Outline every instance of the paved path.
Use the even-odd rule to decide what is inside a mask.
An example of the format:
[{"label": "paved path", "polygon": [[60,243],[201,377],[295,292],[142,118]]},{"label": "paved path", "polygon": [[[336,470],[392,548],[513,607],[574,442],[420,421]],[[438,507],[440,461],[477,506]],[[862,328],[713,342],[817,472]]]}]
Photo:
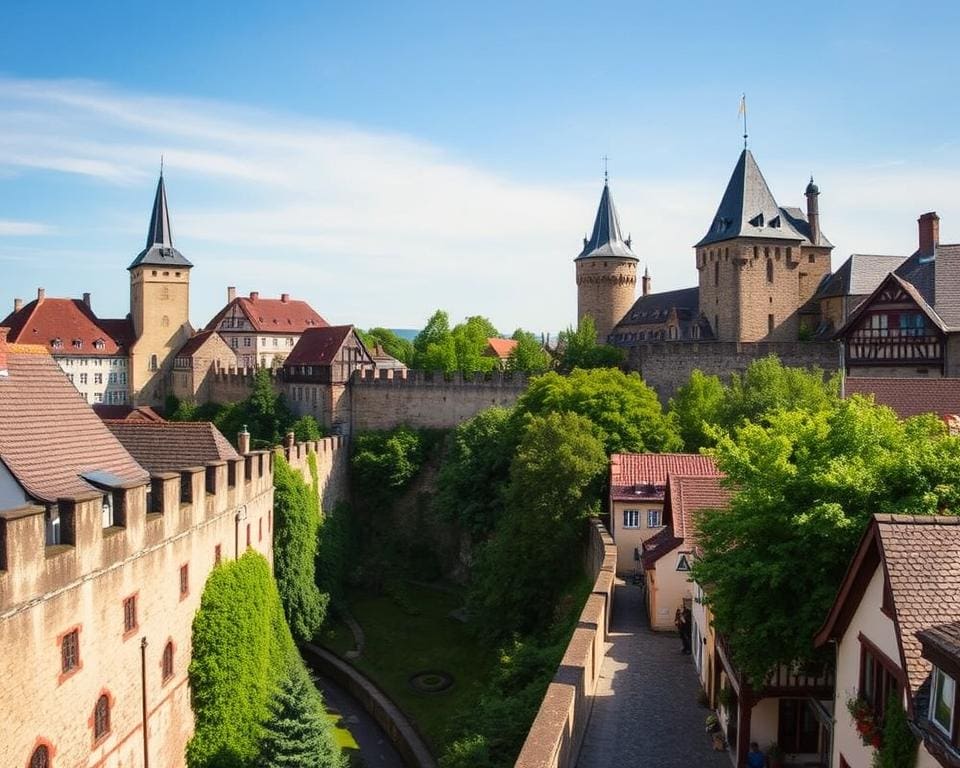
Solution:
[{"label": "paved path", "polygon": [[697,704],[698,679],[690,656],[682,654],[678,635],[653,632],[649,629],[641,589],[618,580],[615,588],[611,629],[611,645],[602,666],[591,717],[578,762],[578,768],[702,768],[731,768],[728,753],[713,751],[703,725],[709,710]]},{"label": "paved path", "polygon": [[349,731],[358,744],[361,760],[365,768],[404,768],[404,764],[396,750],[380,727],[366,712],[357,701],[326,677],[315,677],[317,685],[321,690],[328,710],[341,715],[343,724]]}]

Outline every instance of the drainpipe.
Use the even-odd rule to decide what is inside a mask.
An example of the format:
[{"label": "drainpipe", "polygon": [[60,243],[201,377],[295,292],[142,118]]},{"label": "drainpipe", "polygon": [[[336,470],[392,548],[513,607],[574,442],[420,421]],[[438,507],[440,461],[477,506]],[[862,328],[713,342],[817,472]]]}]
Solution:
[{"label": "drainpipe", "polygon": [[141,640],[141,673],[142,695],[142,718],[143,740],[143,764],[144,768],[149,768],[149,754],[148,745],[149,741],[148,730],[147,687],[146,682],[146,649],[148,644],[145,635]]}]

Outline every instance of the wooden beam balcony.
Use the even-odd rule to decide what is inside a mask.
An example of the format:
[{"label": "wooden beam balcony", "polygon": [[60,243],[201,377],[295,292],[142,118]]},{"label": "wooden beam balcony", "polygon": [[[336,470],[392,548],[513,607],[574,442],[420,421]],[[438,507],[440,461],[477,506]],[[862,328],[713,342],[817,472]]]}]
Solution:
[{"label": "wooden beam balcony", "polygon": [[828,666],[818,670],[805,669],[797,663],[780,664],[769,672],[761,687],[755,689],[733,663],[727,639],[724,635],[718,633],[716,637],[716,646],[720,660],[739,698],[755,702],[760,699],[774,697],[787,697],[791,698],[810,697],[823,700],[832,699],[834,694],[835,680],[834,670]]},{"label": "wooden beam balcony", "polygon": [[847,362],[897,364],[937,363],[943,360],[943,340],[940,334],[931,333],[915,334],[897,329],[860,329],[849,335],[846,341]]}]

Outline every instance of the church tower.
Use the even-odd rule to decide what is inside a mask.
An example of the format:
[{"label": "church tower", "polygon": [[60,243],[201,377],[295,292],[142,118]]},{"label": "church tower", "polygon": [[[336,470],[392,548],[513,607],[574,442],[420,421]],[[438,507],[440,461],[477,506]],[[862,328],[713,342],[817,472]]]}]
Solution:
[{"label": "church tower", "polygon": [[156,192],[146,245],[128,268],[130,275],[130,315],[134,339],[130,353],[130,366],[132,402],[138,405],[160,405],[167,394],[174,354],[192,334],[189,318],[189,278],[192,265],[173,246],[164,180],[161,172]]},{"label": "church tower", "polygon": [[578,322],[588,315],[592,317],[596,325],[599,343],[606,343],[608,335],[633,305],[637,275],[638,257],[632,252],[630,238],[622,239],[619,218],[610,193],[608,181],[606,177],[592,233],[589,239],[585,238],[582,251],[575,259],[576,279],[578,290]]},{"label": "church tower", "polygon": [[780,207],[774,198],[751,152],[744,148],[739,158],[714,218],[706,234],[696,245],[696,263],[699,274],[699,307],[717,340],[741,342],[764,341],[788,342],[799,340],[801,325],[810,325],[801,313],[822,279],[830,270],[831,245],[821,233],[817,197],[819,190],[812,184],[807,190],[808,209],[806,214],[799,208]]}]

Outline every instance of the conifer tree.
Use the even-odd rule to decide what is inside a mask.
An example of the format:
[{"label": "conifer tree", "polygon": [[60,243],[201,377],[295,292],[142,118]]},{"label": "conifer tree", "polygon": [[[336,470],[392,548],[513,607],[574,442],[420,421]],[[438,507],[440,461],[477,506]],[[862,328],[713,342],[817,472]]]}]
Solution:
[{"label": "conifer tree", "polygon": [[330,722],[326,718],[322,699],[303,667],[298,664],[291,666],[289,673],[276,692],[271,703],[270,716],[264,727],[264,736],[261,742],[258,768],[342,768],[344,761],[334,739]]}]

